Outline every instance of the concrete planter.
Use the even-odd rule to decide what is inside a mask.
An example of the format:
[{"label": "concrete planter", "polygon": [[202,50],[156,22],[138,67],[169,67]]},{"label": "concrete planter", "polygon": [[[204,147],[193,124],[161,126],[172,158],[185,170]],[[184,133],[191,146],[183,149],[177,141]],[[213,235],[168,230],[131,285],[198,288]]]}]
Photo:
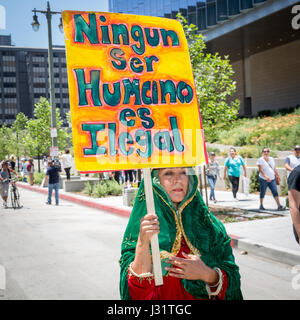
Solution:
[{"label": "concrete planter", "polygon": [[136,193],[138,189],[139,188],[131,188],[129,189],[124,189],[123,192],[123,205],[126,206],[130,206],[131,201],[133,200]]}]

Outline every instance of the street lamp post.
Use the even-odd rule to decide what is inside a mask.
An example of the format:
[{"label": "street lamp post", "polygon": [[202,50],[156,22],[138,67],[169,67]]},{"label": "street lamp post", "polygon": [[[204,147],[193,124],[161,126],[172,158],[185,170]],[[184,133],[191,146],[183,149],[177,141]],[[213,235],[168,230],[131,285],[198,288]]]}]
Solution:
[{"label": "street lamp post", "polygon": [[[55,93],[54,83],[53,62],[53,55],[52,40],[51,19],[53,14],[61,14],[61,12],[51,11],[49,1],[47,1],[47,11],[39,10],[35,10],[37,9],[32,10],[34,14],[33,17],[33,21],[31,24],[34,31],[38,31],[40,25],[37,17],[36,13],[42,13],[46,15],[48,27],[48,62],[49,74],[50,94],[51,116],[51,127],[56,129],[56,116]],[[57,148],[58,144],[57,141],[57,136],[52,134],[52,146]],[[60,23],[59,28],[62,32],[62,22],[60,19]]]}]

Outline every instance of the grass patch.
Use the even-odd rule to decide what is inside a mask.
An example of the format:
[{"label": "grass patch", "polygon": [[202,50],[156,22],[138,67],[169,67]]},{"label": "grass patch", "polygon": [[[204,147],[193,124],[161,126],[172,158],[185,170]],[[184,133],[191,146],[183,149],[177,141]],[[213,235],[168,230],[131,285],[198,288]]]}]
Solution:
[{"label": "grass patch", "polygon": [[248,153],[249,157],[256,157],[261,154],[261,149],[266,146],[274,150],[291,150],[295,145],[299,143],[300,129],[300,106],[292,112],[287,114],[279,114],[272,116],[268,116],[253,118],[243,118],[235,121],[231,130],[224,130],[216,128],[218,132],[215,143],[238,146],[251,146],[251,148],[245,149],[244,152]]}]

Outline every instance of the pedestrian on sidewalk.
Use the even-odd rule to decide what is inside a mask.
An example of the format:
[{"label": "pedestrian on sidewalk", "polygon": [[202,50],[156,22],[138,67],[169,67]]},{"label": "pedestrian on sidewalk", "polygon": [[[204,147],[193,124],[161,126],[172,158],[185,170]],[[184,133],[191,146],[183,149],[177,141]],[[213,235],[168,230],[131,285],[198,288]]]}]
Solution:
[{"label": "pedestrian on sidewalk", "polygon": [[132,188],[133,180],[133,170],[125,170],[125,181],[126,185],[125,188]]},{"label": "pedestrian on sidewalk", "polygon": [[300,146],[298,145],[297,145],[294,147],[293,154],[289,155],[285,160],[285,167],[287,171],[287,177],[288,177],[290,173],[293,169],[299,165],[300,165]]},{"label": "pedestrian on sidewalk", "polygon": [[16,158],[13,154],[12,156],[11,154],[9,162],[12,170],[15,170],[16,162]]},{"label": "pedestrian on sidewalk", "polygon": [[295,237],[296,241],[300,244],[300,166],[298,166],[293,169],[288,178],[288,190],[289,206],[292,220],[293,224],[293,230]]},{"label": "pedestrian on sidewalk", "polygon": [[59,205],[59,172],[61,172],[61,170],[60,166],[55,166],[55,164],[53,160],[50,160],[48,163],[48,168],[46,174],[46,179],[48,182],[48,199],[46,203],[46,204],[51,205],[52,191],[55,190],[55,199],[56,205]]},{"label": "pedestrian on sidewalk", "polygon": [[267,188],[270,189],[278,207],[278,211],[284,210],[283,206],[281,206],[278,195],[277,189],[277,185],[280,185],[280,178],[275,166],[275,162],[274,158],[269,156],[270,150],[266,147],[262,149],[262,156],[258,159],[257,163],[259,171],[260,196],[260,205],[259,210],[265,210],[264,205],[263,207],[263,202]]},{"label": "pedestrian on sidewalk", "polygon": [[3,206],[6,210],[7,206],[7,202],[9,189],[9,179],[11,179],[11,173],[13,173],[18,177],[16,172],[12,169],[9,167],[9,163],[6,161],[2,161],[1,165],[0,176],[0,192],[3,202]]},{"label": "pedestrian on sidewalk", "polygon": [[226,159],[224,165],[224,182],[226,179],[226,175],[228,171],[228,177],[231,183],[232,187],[233,198],[237,201],[237,194],[239,187],[239,183],[241,172],[241,168],[243,167],[244,172],[244,176],[247,177],[247,172],[245,163],[242,157],[237,155],[237,152],[235,148],[231,147],[230,150],[230,154]]},{"label": "pedestrian on sidewalk", "polygon": [[215,153],[213,152],[212,151],[209,155],[209,160],[208,167],[206,172],[207,178],[208,183],[210,187],[210,197],[209,199],[215,203],[217,202],[215,195],[215,191],[214,193],[216,183],[218,176],[221,180],[220,173],[220,169],[219,164],[215,159]]},{"label": "pedestrian on sidewalk", "polygon": [[[210,213],[202,198],[198,189],[198,178],[192,168],[165,168],[152,170],[151,174],[156,215],[147,211],[145,196],[144,182],[142,180],[122,242],[120,265],[120,295],[122,300],[194,300],[214,298],[221,300],[225,299],[238,300],[242,299],[239,269],[234,260],[231,245],[231,240],[221,222]],[[152,265],[150,249],[151,237],[158,233],[163,279],[163,285],[155,286],[154,278],[152,272]]]},{"label": "pedestrian on sidewalk", "polygon": [[66,149],[65,152],[65,154],[61,155],[60,159],[62,160],[62,166],[65,171],[66,175],[67,178],[65,179],[69,181],[70,179],[70,171],[72,167],[72,156],[69,149]]},{"label": "pedestrian on sidewalk", "polygon": [[29,180],[29,184],[32,186],[34,183],[34,165],[33,160],[31,157],[28,161],[26,168],[28,175]]}]

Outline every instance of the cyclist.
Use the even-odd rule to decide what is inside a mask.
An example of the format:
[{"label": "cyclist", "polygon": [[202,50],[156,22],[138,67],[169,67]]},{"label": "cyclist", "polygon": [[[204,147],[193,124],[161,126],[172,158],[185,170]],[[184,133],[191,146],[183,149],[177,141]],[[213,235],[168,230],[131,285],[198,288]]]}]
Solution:
[{"label": "cyclist", "polygon": [[0,193],[3,200],[3,207],[6,208],[7,208],[7,202],[9,187],[9,181],[11,178],[11,173],[14,173],[17,177],[17,173],[10,167],[8,162],[6,161],[2,161],[1,165],[0,178]]}]

